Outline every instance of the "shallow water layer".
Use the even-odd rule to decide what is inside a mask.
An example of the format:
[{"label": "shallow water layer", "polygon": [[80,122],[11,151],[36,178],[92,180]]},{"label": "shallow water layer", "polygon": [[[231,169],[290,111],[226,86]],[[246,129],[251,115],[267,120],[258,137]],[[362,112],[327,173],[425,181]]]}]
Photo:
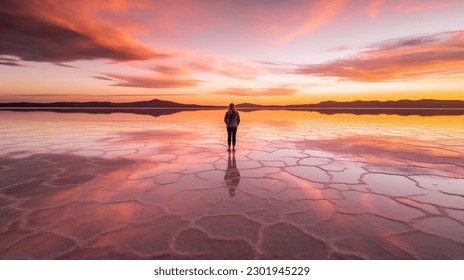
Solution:
[{"label": "shallow water layer", "polygon": [[464,116],[439,116],[351,115],[347,114],[325,115],[313,112],[293,111],[262,111],[242,112],[236,153],[227,153],[225,141],[226,133],[222,120],[223,110],[179,112],[169,115],[153,116],[124,113],[102,114],[0,111],[0,258],[7,259],[352,259],[464,259]]}]

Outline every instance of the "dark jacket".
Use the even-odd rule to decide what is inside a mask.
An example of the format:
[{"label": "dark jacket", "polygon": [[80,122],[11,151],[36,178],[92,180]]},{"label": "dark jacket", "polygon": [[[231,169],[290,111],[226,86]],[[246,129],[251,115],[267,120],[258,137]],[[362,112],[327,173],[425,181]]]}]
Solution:
[{"label": "dark jacket", "polygon": [[228,111],[226,112],[224,117],[224,121],[227,127],[238,127],[238,126],[240,122],[240,116],[238,111],[235,110],[231,112]]}]

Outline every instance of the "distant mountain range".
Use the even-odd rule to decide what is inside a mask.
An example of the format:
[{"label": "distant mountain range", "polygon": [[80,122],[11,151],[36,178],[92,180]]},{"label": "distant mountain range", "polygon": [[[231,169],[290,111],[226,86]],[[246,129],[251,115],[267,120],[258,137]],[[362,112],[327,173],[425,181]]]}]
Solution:
[{"label": "distant mountain range", "polygon": [[19,102],[9,103],[0,103],[0,107],[4,107],[39,108],[47,107],[52,108],[177,108],[222,108],[218,106],[205,106],[193,104],[185,104],[168,101],[161,100],[157,99],[152,99],[154,100],[147,101],[127,102],[123,103],[105,102],[64,102],[42,103]]},{"label": "distant mountain range", "polygon": [[[356,101],[348,102],[326,101],[315,104],[285,105],[263,105],[247,103],[238,104],[237,109],[340,109],[344,108],[351,109],[460,109],[464,108],[464,101],[458,100],[440,100],[424,99],[422,100],[409,100],[387,101]],[[39,108],[43,107],[64,108],[171,108],[175,109],[194,108],[214,109],[228,107],[226,106],[214,106],[191,104],[186,104],[156,99],[148,101],[128,102],[123,103],[103,102],[64,102],[42,103],[19,102],[9,103],[0,103],[0,107],[20,107]]]},{"label": "distant mountain range", "polygon": [[[271,109],[282,110],[296,110],[313,111],[325,114],[336,114],[341,113],[358,114],[385,114],[408,115],[434,116],[439,115],[464,115],[464,101],[458,100],[436,100],[424,99],[422,100],[377,101],[359,101],[345,102],[327,101],[314,104],[286,105],[263,105],[246,103],[238,104],[237,109],[244,111],[250,111]],[[86,113],[99,114],[122,113],[131,113],[155,116],[165,115],[187,110],[221,109],[225,110],[228,106],[211,106],[192,104],[185,104],[155,99],[150,101],[128,102],[124,103],[102,102],[65,102],[43,103],[18,102],[12,103],[0,103],[0,109],[18,111],[48,111],[64,113]]]},{"label": "distant mountain range", "polygon": [[238,108],[273,108],[280,109],[278,108],[287,109],[340,109],[344,108],[351,109],[438,109],[442,108],[453,109],[464,108],[464,101],[456,100],[440,100],[425,99],[421,100],[409,100],[387,101],[354,101],[348,102],[326,101],[315,104],[286,105],[282,106],[276,105],[268,106],[246,103],[237,105]]}]

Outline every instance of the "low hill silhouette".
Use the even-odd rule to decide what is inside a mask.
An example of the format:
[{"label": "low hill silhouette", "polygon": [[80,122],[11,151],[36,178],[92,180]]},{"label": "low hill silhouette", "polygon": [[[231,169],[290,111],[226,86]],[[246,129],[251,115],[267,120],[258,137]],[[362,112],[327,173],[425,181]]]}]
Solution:
[{"label": "low hill silhouette", "polygon": [[175,102],[156,99],[152,99],[154,100],[146,101],[126,102],[122,103],[106,102],[99,102],[95,101],[89,102],[63,102],[41,103],[22,102],[4,103],[0,103],[0,107],[42,107],[65,108],[73,107],[88,108],[200,108],[221,108],[217,106],[205,106],[193,104],[184,104]]},{"label": "low hill silhouette", "polygon": [[431,108],[429,109],[447,108],[451,109],[464,108],[464,101],[458,100],[443,100],[424,99],[420,100],[409,100],[387,101],[359,101],[361,100],[346,102],[330,101],[326,101],[315,104],[284,105],[262,105],[246,103],[236,105],[239,108],[270,108],[293,109],[338,109],[342,108],[359,109],[365,108],[368,109],[376,108],[395,109],[403,108],[412,109],[420,109]]}]

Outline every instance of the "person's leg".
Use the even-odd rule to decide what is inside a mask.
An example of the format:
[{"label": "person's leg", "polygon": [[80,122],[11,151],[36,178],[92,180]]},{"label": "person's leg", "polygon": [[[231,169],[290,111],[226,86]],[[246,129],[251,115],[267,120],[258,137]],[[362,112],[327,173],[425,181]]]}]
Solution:
[{"label": "person's leg", "polygon": [[232,131],[230,127],[227,127],[227,132],[228,136],[227,140],[228,146],[228,150],[230,150],[231,140],[232,134],[231,136],[232,132]]},{"label": "person's leg", "polygon": [[236,138],[237,128],[235,127],[230,129],[232,129],[232,139],[233,149],[235,149],[236,142]]}]

